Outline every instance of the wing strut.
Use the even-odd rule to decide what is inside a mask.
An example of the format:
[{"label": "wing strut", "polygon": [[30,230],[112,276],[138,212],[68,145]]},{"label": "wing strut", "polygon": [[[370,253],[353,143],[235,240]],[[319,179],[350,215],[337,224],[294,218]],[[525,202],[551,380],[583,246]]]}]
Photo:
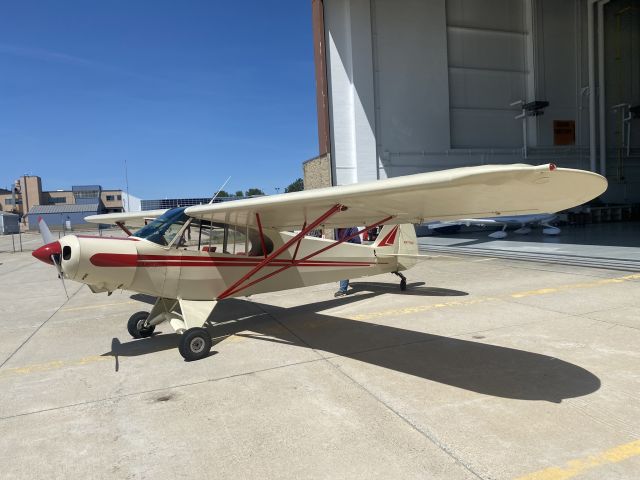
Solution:
[{"label": "wing strut", "polygon": [[114,223],[120,228],[129,236],[133,235],[132,234],[130,230],[125,226],[124,222],[119,221]]},{"label": "wing strut", "polygon": [[268,254],[267,251],[264,238],[263,230],[261,222],[259,213],[256,213],[256,218],[257,224],[259,231],[262,250],[265,257],[266,259]]},{"label": "wing strut", "polygon": [[[253,275],[263,268],[267,266],[280,254],[296,242],[299,242],[306,234],[335,213],[346,209],[346,207],[340,205],[336,205],[317,220],[313,222],[308,226],[303,228],[303,230],[266,258],[259,264],[242,278],[218,296],[218,301],[267,279],[285,270],[308,260],[357,236],[366,231],[383,224],[389,221],[394,216],[389,216],[373,224],[367,226],[356,233],[334,242],[319,250],[310,254],[299,260],[295,260],[295,255],[290,264],[284,266],[272,272],[250,282],[245,284]],[[297,255],[297,247],[295,252]]]},{"label": "wing strut", "polygon": [[223,299],[234,293],[247,287],[248,286],[241,286],[256,273],[270,263],[283,252],[300,239],[304,237],[307,233],[338,212],[346,210],[348,208],[340,204],[336,204],[328,210],[316,220],[304,228],[296,235],[279,248],[274,251],[256,266],[236,282],[229,287],[218,296],[218,300]]},{"label": "wing strut", "polygon": [[[300,245],[302,241],[302,238],[300,238],[297,243],[296,246],[292,259],[292,261],[295,261]],[[307,222],[305,221],[303,225],[302,230],[303,230],[306,228]]]},{"label": "wing strut", "polygon": [[313,257],[342,243],[346,242],[367,231],[371,229],[380,225],[384,224],[393,218],[393,216],[389,216],[373,224],[366,226],[361,230],[336,242],[333,243],[315,252],[314,252],[298,261],[303,262]]}]

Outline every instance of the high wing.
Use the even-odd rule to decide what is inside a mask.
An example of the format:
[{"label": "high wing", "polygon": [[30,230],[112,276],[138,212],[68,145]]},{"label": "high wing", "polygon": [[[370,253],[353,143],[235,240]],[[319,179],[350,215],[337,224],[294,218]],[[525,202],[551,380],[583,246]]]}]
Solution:
[{"label": "high wing", "polygon": [[144,226],[147,219],[153,219],[165,213],[168,210],[149,210],[151,211],[113,213],[105,214],[93,215],[85,217],[86,222],[98,224],[114,224],[121,223],[128,227],[139,227]]},{"label": "high wing", "polygon": [[[596,197],[607,189],[606,178],[594,173],[580,170],[557,168],[551,164],[536,166],[518,164],[468,167],[406,176],[366,183],[326,188],[213,204],[188,207],[184,212],[189,216],[221,223],[279,229],[293,229],[307,223],[326,217],[320,224],[326,227],[365,226],[392,217],[387,223],[422,223],[430,221],[550,213],[579,205]],[[325,215],[337,206],[343,206],[339,211]]]}]

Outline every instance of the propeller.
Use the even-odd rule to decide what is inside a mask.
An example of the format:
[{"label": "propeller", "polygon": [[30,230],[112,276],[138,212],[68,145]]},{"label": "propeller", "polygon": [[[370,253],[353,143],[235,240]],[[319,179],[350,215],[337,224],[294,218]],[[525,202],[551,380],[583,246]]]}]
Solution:
[{"label": "propeller", "polygon": [[38,216],[38,224],[41,235],[43,239],[44,244],[46,245],[54,242],[55,240],[46,223],[44,219],[40,216],[39,218]]},{"label": "propeller", "polygon": [[51,258],[56,268],[58,273],[58,277],[61,281],[67,300],[69,300],[69,296],[66,287],[64,279],[64,275],[60,261],[60,256],[55,254],[51,256]]},{"label": "propeller", "polygon": [[61,246],[59,242],[55,240],[46,223],[42,217],[38,217],[38,224],[39,228],[44,244],[45,245],[33,253],[35,257],[43,260],[42,256],[48,257],[51,263],[55,266],[58,273],[58,277],[61,281],[67,300],[69,300],[69,297],[64,280],[64,274],[61,263]]}]

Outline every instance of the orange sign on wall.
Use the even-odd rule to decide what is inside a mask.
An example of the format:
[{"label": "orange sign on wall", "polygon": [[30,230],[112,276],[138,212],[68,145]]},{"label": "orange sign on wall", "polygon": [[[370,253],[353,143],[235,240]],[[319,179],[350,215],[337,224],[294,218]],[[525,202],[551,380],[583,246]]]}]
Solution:
[{"label": "orange sign on wall", "polygon": [[558,146],[563,145],[575,145],[575,120],[554,120],[553,124],[554,136],[554,145]]}]

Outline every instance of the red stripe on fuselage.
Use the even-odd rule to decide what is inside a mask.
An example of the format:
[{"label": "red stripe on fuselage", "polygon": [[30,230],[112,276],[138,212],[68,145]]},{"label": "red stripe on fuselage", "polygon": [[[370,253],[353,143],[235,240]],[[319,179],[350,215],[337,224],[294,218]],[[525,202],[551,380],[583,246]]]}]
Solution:
[{"label": "red stripe on fuselage", "polygon": [[121,254],[101,253],[97,253],[90,257],[90,262],[94,265],[100,267],[136,267],[138,263],[138,256],[134,254]]},{"label": "red stripe on fuselage", "polygon": [[[254,259],[249,257],[243,258],[231,258],[187,256],[140,255],[130,254],[97,253],[91,256],[90,261],[94,266],[101,267],[253,267],[263,259],[259,257]],[[341,266],[345,267],[370,266],[379,262],[335,261],[321,260],[295,261],[284,259],[274,260],[268,267],[277,267],[285,265],[312,267],[332,267]]]}]

